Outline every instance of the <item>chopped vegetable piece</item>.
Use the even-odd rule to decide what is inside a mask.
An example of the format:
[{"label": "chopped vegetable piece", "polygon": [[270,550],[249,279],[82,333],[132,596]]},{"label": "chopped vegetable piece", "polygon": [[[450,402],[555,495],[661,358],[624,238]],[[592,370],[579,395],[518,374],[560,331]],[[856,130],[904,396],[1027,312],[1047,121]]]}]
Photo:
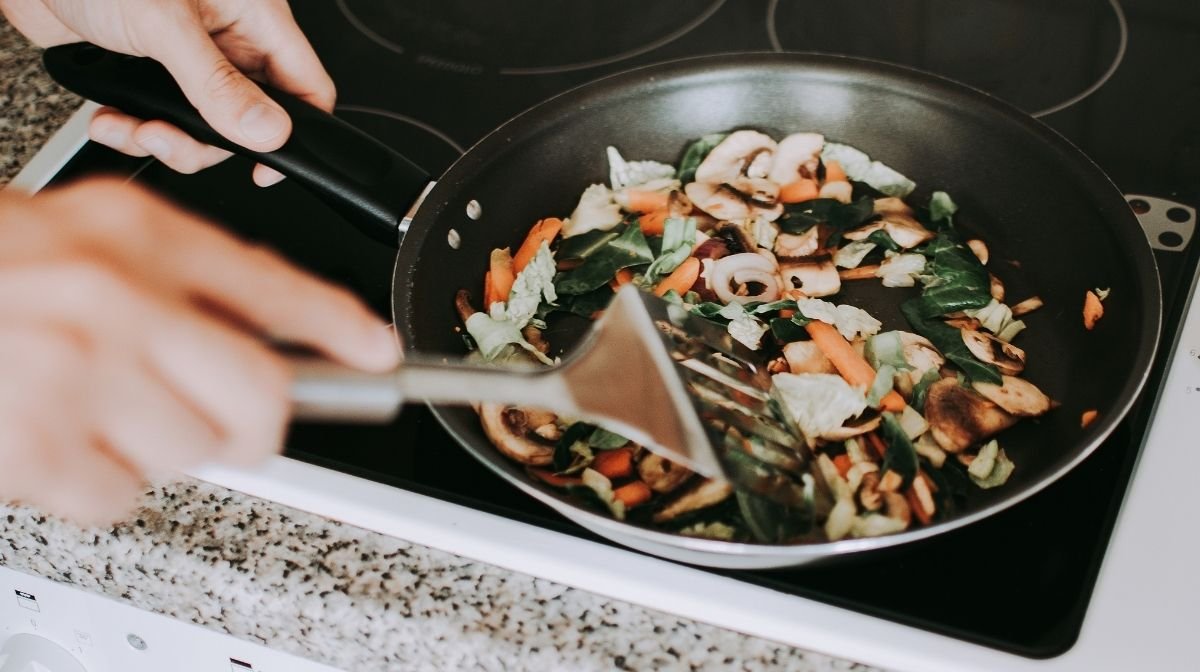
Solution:
[{"label": "chopped vegetable piece", "polygon": [[618,488],[613,491],[613,496],[615,500],[623,503],[626,509],[634,508],[648,502],[651,498],[653,493],[647,484],[641,481],[633,481]]},{"label": "chopped vegetable piece", "polygon": [[564,488],[581,485],[583,481],[579,478],[559,475],[547,469],[533,468],[528,468],[528,473],[545,483],[553,487]]},{"label": "chopped vegetable piece", "polygon": [[654,288],[654,293],[658,296],[662,296],[673,289],[681,295],[691,289],[698,278],[701,266],[700,260],[694,257],[688,257]]},{"label": "chopped vegetable piece", "polygon": [[798,203],[818,198],[819,188],[815,179],[802,178],[782,186],[779,195],[779,202],[786,203]]},{"label": "chopped vegetable piece", "polygon": [[508,248],[492,250],[489,271],[493,297],[492,301],[507,301],[515,279],[514,260]]},{"label": "chopped vegetable piece", "polygon": [[1096,420],[1099,414],[1097,410],[1093,409],[1090,409],[1083,412],[1081,416],[1081,428],[1086,428],[1093,422]]},{"label": "chopped vegetable piece", "polygon": [[515,273],[520,273],[533,259],[543,243],[551,244],[561,231],[563,224],[562,220],[557,218],[547,218],[539,221],[530,231],[528,235],[512,259],[512,266]]},{"label": "chopped vegetable piece", "polygon": [[635,274],[627,268],[617,270],[613,280],[609,284],[614,291],[627,284],[633,281]]},{"label": "chopped vegetable piece", "polygon": [[825,183],[838,182],[848,182],[848,177],[846,172],[838,161],[834,160],[824,161],[825,177]]},{"label": "chopped vegetable piece", "polygon": [[882,467],[886,471],[892,471],[898,473],[906,482],[911,480],[917,473],[918,461],[915,448],[897,418],[891,412],[885,412],[880,430],[888,446]]},{"label": "chopped vegetable piece", "polygon": [[839,276],[841,280],[846,281],[875,279],[881,266],[877,264],[865,266],[840,271]]},{"label": "chopped vegetable piece", "polygon": [[666,209],[669,201],[669,193],[660,191],[650,191],[638,189],[627,189],[624,194],[627,201],[627,209],[644,214]]},{"label": "chopped vegetable piece", "polygon": [[633,460],[634,450],[630,447],[612,449],[599,451],[592,462],[590,467],[610,479],[617,479],[627,477],[633,473]]},{"label": "chopped vegetable piece", "polygon": [[1011,307],[1011,312],[1014,317],[1019,317],[1032,312],[1042,307],[1044,303],[1040,297],[1034,296]]},{"label": "chopped vegetable piece", "polygon": [[637,218],[638,224],[644,234],[648,236],[659,235],[663,235],[666,222],[669,216],[669,211],[666,207],[643,214]]},{"label": "chopped vegetable piece", "polygon": [[1015,466],[995,439],[983,446],[968,467],[968,474],[973,482],[982,489],[989,489],[1002,485],[1007,481]]},{"label": "chopped vegetable piece", "polygon": [[499,298],[492,281],[492,276],[490,271],[485,272],[484,285],[484,290],[483,294],[485,307],[490,307],[491,304],[502,300],[504,299]]},{"label": "chopped vegetable piece", "polygon": [[1085,301],[1083,309],[1083,319],[1085,328],[1089,330],[1093,329],[1104,314],[1104,308],[1100,298],[1094,291],[1090,290],[1085,294]]},{"label": "chopped vegetable piece", "polygon": [[715,133],[703,136],[689,145],[681,158],[676,175],[682,184],[686,184],[694,180],[696,169],[708,154],[727,137],[728,133]]},{"label": "chopped vegetable piece", "polygon": [[774,388],[782,400],[784,407],[811,446],[823,435],[839,428],[849,419],[860,415],[867,407],[863,391],[851,387],[843,377],[829,374],[802,374],[780,373],[772,377]]},{"label": "chopped vegetable piece", "polygon": [[568,295],[583,294],[606,285],[615,275],[617,270],[652,262],[655,258],[645,238],[638,226],[625,226],[617,237],[610,240],[587,256],[581,265],[558,276],[554,282],[557,293]]},{"label": "chopped vegetable piece", "polygon": [[832,462],[836,468],[838,473],[842,478],[846,478],[849,471],[852,465],[851,460],[848,454],[840,454],[833,458]]},{"label": "chopped vegetable piece", "polygon": [[957,206],[947,193],[943,191],[935,191],[931,196],[929,205],[930,215],[930,219],[935,223],[945,223],[946,226],[952,226],[952,217],[957,211]]},{"label": "chopped vegetable piece", "polygon": [[[876,373],[867,362],[833,326],[819,321],[812,321],[805,328],[812,339],[848,383],[864,390],[869,389],[875,381]],[[893,390],[881,399],[881,409],[897,411],[902,410],[905,404],[903,398]]]}]

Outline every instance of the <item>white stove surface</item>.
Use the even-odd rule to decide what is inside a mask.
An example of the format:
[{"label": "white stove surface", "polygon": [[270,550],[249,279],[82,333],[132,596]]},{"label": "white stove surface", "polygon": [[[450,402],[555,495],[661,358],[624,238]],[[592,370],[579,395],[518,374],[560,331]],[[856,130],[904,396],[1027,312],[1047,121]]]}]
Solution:
[{"label": "white stove surface", "polygon": [[[593,542],[281,457],[254,471],[208,468],[193,472],[195,477],[265,499],[462,556],[691,619],[800,647],[891,669],[925,672],[979,670],[1069,670],[1196,669],[1194,611],[1200,600],[1200,527],[1179,509],[1200,471],[1200,447],[1196,439],[1200,424],[1200,305],[1194,304],[1195,280],[1179,341],[1163,344],[1173,356],[1150,430],[1107,552],[1078,642],[1065,655],[1045,660],[1029,659]],[[12,183],[15,187],[32,191],[44,186],[86,140],[86,123],[95,107],[90,104],[81,109]]]}]

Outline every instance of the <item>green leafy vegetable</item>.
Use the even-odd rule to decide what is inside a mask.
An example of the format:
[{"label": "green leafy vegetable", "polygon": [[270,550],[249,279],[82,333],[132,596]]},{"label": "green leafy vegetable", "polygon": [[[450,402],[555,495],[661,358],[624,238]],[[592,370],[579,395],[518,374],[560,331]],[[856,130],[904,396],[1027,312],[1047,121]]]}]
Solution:
[{"label": "green leafy vegetable", "polygon": [[886,364],[897,370],[908,370],[913,368],[904,357],[904,348],[901,333],[897,331],[889,331],[877,334],[869,338],[865,344],[864,355],[873,368],[878,371]]},{"label": "green leafy vegetable", "polygon": [[562,239],[557,249],[556,256],[559,260],[582,259],[587,258],[613,240],[617,238],[622,231],[616,229],[612,230],[593,230],[567,238]]},{"label": "green leafy vegetable", "polygon": [[895,242],[888,232],[882,229],[878,229],[867,236],[866,241],[874,243],[884,250],[894,252],[898,252],[902,250],[901,246]]},{"label": "green leafy vegetable", "polygon": [[620,235],[608,242],[588,256],[581,265],[569,271],[559,274],[555,281],[555,288],[559,294],[576,295],[592,291],[608,283],[620,269],[652,262],[654,258],[640,227],[636,225],[626,225]]},{"label": "green leafy vegetable", "polygon": [[901,304],[901,311],[917,333],[931,341],[937,350],[943,354],[947,360],[958,366],[970,380],[977,382],[988,382],[1002,385],[1002,379],[996,367],[980,360],[974,356],[963,341],[961,330],[950,326],[939,320],[925,317],[922,313],[922,305],[919,299],[912,299]]},{"label": "green leafy vegetable", "polygon": [[883,471],[892,470],[903,476],[904,483],[908,483],[916,475],[918,467],[918,460],[915,448],[898,420],[892,412],[884,412],[882,417],[881,434],[888,446],[884,457],[883,466]]},{"label": "green leafy vegetable", "polygon": [[582,444],[586,447],[587,439],[596,428],[592,425],[581,422],[576,422],[568,427],[556,443],[552,464],[556,472],[561,474],[569,471],[578,458],[580,452],[575,448],[576,444]]},{"label": "green leafy vegetable", "polygon": [[886,364],[877,369],[875,378],[869,390],[866,398],[867,404],[873,408],[878,408],[884,396],[893,390],[895,378],[897,371],[893,366]]},{"label": "green leafy vegetable", "polygon": [[950,232],[942,232],[921,251],[929,259],[923,279],[925,286],[921,297],[917,300],[921,316],[934,317],[962,310],[984,307],[991,302],[990,277],[986,269],[970,249],[959,241],[957,235]]},{"label": "green leafy vegetable", "polygon": [[754,538],[761,543],[774,544],[795,539],[809,533],[813,527],[813,508],[809,506],[796,507],[779,504],[761,496],[739,490],[734,494],[744,522]]},{"label": "green leafy vegetable", "polygon": [[609,450],[619,448],[629,443],[629,440],[617,434],[601,428],[596,428],[587,439],[587,442],[590,447],[602,450]]},{"label": "green leafy vegetable", "polygon": [[786,343],[802,340],[808,338],[804,325],[811,321],[799,315],[789,318],[774,318],[770,320],[769,324],[771,332],[779,342]]},{"label": "green leafy vegetable", "polygon": [[696,221],[693,217],[686,218],[668,218],[664,225],[664,234],[662,238],[660,255],[651,264],[645,274],[649,283],[653,283],[672,272],[689,257],[695,244],[696,232]]},{"label": "green leafy vegetable", "polygon": [[933,223],[942,227],[949,228],[953,228],[953,216],[957,210],[957,206],[946,192],[942,191],[935,191],[930,198],[929,209],[930,219]]},{"label": "green leafy vegetable", "polygon": [[868,196],[863,196],[848,204],[844,204],[834,199],[820,198],[784,206],[784,213],[776,222],[782,232],[792,234],[802,234],[820,223],[826,223],[832,230],[827,246],[837,246],[840,242],[842,233],[864,224],[875,216],[873,199]]},{"label": "green leafy vegetable", "polygon": [[567,312],[589,319],[598,311],[605,309],[611,301],[614,295],[613,290],[606,283],[596,289],[582,294],[561,296],[555,304],[542,303],[536,317],[544,320],[550,314],[556,312]]},{"label": "green leafy vegetable", "polygon": [[694,181],[696,169],[708,154],[727,137],[728,133],[716,133],[703,136],[689,145],[685,151],[679,163],[677,176],[681,183],[685,185],[690,182]]},{"label": "green leafy vegetable", "polygon": [[488,361],[500,360],[508,351],[508,346],[515,345],[524,349],[544,364],[553,365],[554,361],[538,350],[526,340],[521,332],[521,327],[504,315],[493,316],[482,312],[477,312],[467,318],[465,325],[467,331],[478,346],[480,354]]},{"label": "green leafy vegetable", "polygon": [[919,412],[924,413],[925,403],[929,387],[934,383],[941,379],[941,373],[935,368],[930,368],[916,384],[913,389],[911,406]]},{"label": "green leafy vegetable", "polygon": [[869,156],[856,148],[839,143],[827,142],[822,152],[822,162],[838,161],[850,179],[863,182],[890,196],[904,197],[911,193],[916,186],[914,182],[895,170],[881,162],[871,160]]}]

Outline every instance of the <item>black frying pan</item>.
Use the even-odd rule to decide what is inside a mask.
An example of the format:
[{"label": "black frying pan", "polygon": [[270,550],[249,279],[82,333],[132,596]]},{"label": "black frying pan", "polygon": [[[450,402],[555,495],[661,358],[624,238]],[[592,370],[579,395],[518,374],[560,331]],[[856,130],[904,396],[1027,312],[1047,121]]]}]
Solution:
[{"label": "black frying pan", "polygon": [[[439,179],[405,227],[403,217],[427,183],[427,176],[408,161],[333,118],[286,97],[278,97],[294,118],[295,136],[278,152],[252,156],[311,187],[370,235],[400,246],[394,278],[394,317],[406,348],[428,353],[463,354],[453,296],[458,289],[480,287],[490,249],[515,245],[536,219],[569,213],[586,184],[607,181],[606,145],[617,145],[627,157],[674,162],[688,141],[708,133],[742,127],[757,128],[777,138],[794,131],[816,131],[862,149],[919,182],[917,202],[937,188],[950,192],[961,208],[956,223],[986,240],[991,249],[990,269],[1003,279],[1013,300],[1040,294],[1047,306],[1029,316],[1020,344],[1030,356],[1025,376],[1063,404],[1058,410],[1009,430],[1000,438],[1018,467],[1004,488],[975,491],[953,518],[894,536],[801,546],[769,546],[690,539],[622,523],[588,511],[556,491],[537,484],[490,446],[470,408],[438,408],[437,417],[466,448],[503,477],[585,526],[631,546],[684,561],[727,567],[782,566],[834,554],[893,545],[938,534],[990,515],[1035,493],[1079,463],[1114,429],[1143,387],[1157,344],[1161,314],[1158,276],[1148,241],[1119,191],[1091,161],[1056,133],[1006,103],[953,82],[895,66],[841,57],[793,54],[742,54],[697,58],[634,70],[594,82],[549,100],[510,121],[475,145]],[[245,153],[208,129],[159,65],[75,44],[46,51],[49,73],[71,90],[139,116],[171,120],[204,141]],[[867,309],[891,327],[902,327],[897,289],[855,286],[846,300]],[[1081,310],[1086,289],[1111,286],[1104,319],[1090,332],[1083,328]],[[1098,409],[1099,419],[1083,430],[1079,418],[1086,409]],[[472,200],[482,207],[478,221],[467,214]],[[460,244],[448,244],[453,230]]]}]

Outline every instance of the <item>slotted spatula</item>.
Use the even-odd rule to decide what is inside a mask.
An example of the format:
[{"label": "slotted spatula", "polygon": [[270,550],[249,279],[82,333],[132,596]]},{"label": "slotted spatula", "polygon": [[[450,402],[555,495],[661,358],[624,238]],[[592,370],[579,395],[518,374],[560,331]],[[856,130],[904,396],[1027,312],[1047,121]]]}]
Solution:
[{"label": "slotted spatula", "polygon": [[719,326],[690,314],[685,308],[629,286],[623,288],[563,363],[550,368],[518,369],[440,363],[411,359],[389,374],[365,374],[323,361],[297,360],[293,397],[295,415],[300,418],[351,421],[382,421],[392,418],[406,399],[443,403],[492,402],[540,408],[565,417],[600,425],[703,475],[724,479],[786,503],[800,496],[797,487],[806,472],[806,458],[798,451],[803,442],[772,396],[770,378],[763,362]]}]

